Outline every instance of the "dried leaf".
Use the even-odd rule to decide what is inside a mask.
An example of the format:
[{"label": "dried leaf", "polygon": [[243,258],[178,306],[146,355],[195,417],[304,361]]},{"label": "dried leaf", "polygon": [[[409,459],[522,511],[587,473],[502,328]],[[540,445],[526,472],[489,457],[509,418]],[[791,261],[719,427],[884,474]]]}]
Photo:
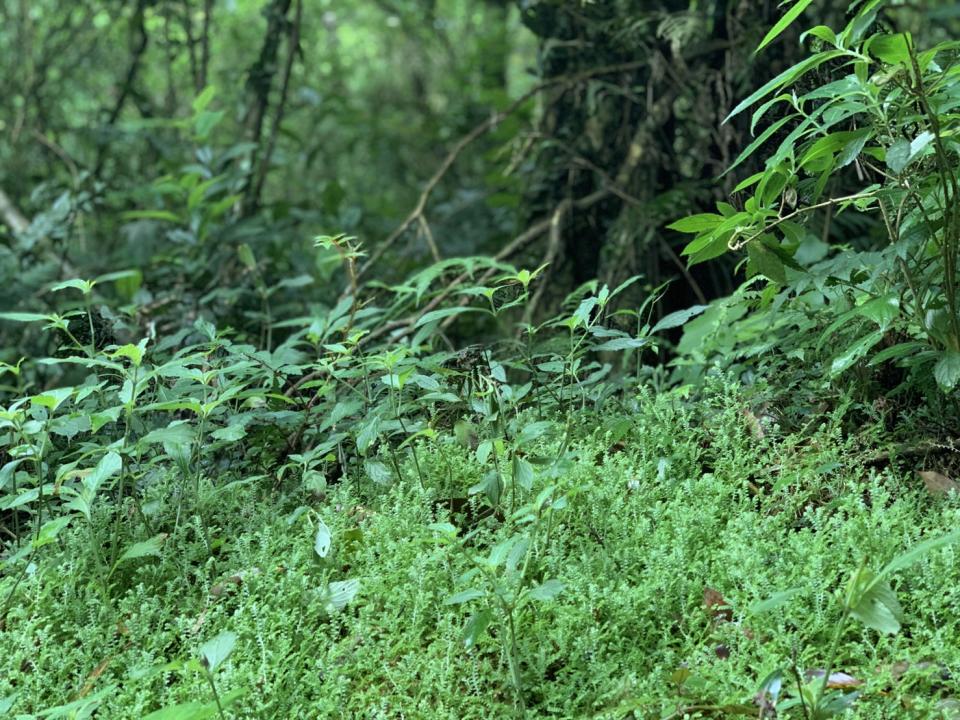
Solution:
[{"label": "dried leaf", "polygon": [[719,621],[730,622],[733,618],[733,614],[731,609],[722,595],[716,590],[709,587],[705,587],[703,593],[703,600],[704,606],[713,618]]},{"label": "dried leaf", "polygon": [[960,483],[952,479],[945,475],[935,471],[921,471],[917,473],[923,481],[926,488],[932,495],[946,495],[953,491],[960,491]]}]

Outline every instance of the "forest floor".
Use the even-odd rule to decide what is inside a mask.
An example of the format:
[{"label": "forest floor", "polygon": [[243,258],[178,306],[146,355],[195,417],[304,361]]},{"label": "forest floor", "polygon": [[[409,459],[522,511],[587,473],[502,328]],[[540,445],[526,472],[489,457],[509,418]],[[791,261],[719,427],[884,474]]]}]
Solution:
[{"label": "forest floor", "polygon": [[[483,478],[475,453],[448,438],[418,446],[418,465],[404,464],[401,480],[385,488],[347,478],[325,488],[285,493],[270,478],[222,476],[203,483],[197,515],[177,516],[174,533],[158,556],[120,565],[101,583],[92,541],[98,531],[72,525],[29,566],[0,634],[0,709],[14,717],[193,718],[353,718],[629,717],[755,717],[830,666],[831,680],[859,718],[951,717],[960,665],[960,568],[955,550],[944,543],[889,576],[902,612],[902,631],[876,632],[843,613],[844,594],[851,574],[873,568],[960,525],[960,496],[932,494],[916,474],[868,462],[870,439],[844,439],[827,417],[818,429],[792,436],[756,419],[736,393],[725,392],[691,407],[679,393],[641,394],[620,413],[577,413],[566,442],[549,433],[541,437],[530,501],[517,508],[506,495],[495,513],[467,490]],[[155,521],[178,514],[179,479],[172,473],[144,489],[144,513]],[[14,579],[3,578],[0,588],[6,598]]]}]

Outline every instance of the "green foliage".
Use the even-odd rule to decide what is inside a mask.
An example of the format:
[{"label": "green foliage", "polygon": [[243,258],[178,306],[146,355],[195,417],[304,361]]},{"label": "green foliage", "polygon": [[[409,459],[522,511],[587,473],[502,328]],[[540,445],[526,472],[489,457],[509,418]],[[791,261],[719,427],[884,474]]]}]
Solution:
[{"label": "green foliage", "polygon": [[[717,213],[696,215],[674,223],[673,229],[696,235],[683,251],[693,265],[729,252],[744,252],[747,277],[762,276],[771,284],[760,291],[755,283],[743,286],[734,300],[720,300],[711,315],[736,313],[739,333],[727,340],[688,336],[687,344],[702,353],[738,351],[747,357],[774,343],[791,358],[817,362],[827,380],[850,374],[851,370],[895,364],[909,375],[906,388],[929,394],[934,385],[950,395],[959,381],[957,351],[960,340],[960,298],[957,294],[960,224],[957,218],[957,166],[955,114],[951,110],[958,86],[952,64],[957,51],[955,43],[943,42],[921,52],[910,33],[874,32],[883,2],[864,3],[840,33],[820,25],[807,33],[816,52],[778,75],[737,106],[731,116],[755,106],[751,126],[770,123],[731,165],[731,170],[766,148],[765,169],[741,182],[735,190],[746,194],[741,209],[721,202]],[[821,66],[832,69],[822,82],[811,87],[805,77]],[[852,243],[847,228],[872,228],[862,241]],[[766,119],[776,111],[783,116],[773,123]],[[796,3],[783,21],[795,19]]]}]

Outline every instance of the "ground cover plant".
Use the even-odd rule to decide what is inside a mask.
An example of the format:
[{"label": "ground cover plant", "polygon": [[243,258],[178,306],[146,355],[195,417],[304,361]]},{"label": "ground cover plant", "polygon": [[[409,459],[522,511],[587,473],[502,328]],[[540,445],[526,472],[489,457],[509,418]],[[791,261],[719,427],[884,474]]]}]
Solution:
[{"label": "ground cover plant", "polygon": [[[69,191],[50,177],[29,202],[53,201],[30,219],[0,190],[0,250],[29,271],[0,292],[0,715],[16,718],[796,718],[960,718],[959,438],[960,300],[957,109],[960,96],[951,6],[855,1],[842,13],[809,0],[785,3],[751,27],[742,2],[666,3],[656,9],[588,2],[378,3],[378,9],[272,0],[263,5],[263,41],[239,95],[230,84],[230,66],[250,41],[254,3],[138,2],[129,22],[131,61],[103,131],[125,146],[143,135],[150,153],[130,159],[81,133],[64,149],[41,123],[52,116],[43,86],[16,84],[15,136],[28,127],[71,173]],[[306,79],[319,36],[331,42],[320,76],[340,67],[337,105],[375,106],[383,68],[365,65],[364,32],[410,54],[414,107],[356,113],[357,126],[328,129],[344,158],[298,135],[305,109],[323,104]],[[428,144],[410,134],[411,118],[425,118],[441,140],[462,129],[417,198],[380,242],[364,239],[391,216],[391,200],[347,199],[388,178],[399,184]],[[2,5],[18,42],[110,28],[116,7],[91,1],[66,10],[53,1],[31,13]],[[514,70],[482,58],[520,35],[523,25],[537,38],[538,86],[506,96]],[[293,176],[315,179],[318,153],[344,172],[321,187],[320,211],[273,196]],[[669,158],[733,144],[737,126],[749,134],[708,189],[690,163]],[[705,91],[727,99],[713,134],[682,124]],[[45,44],[33,72],[66,90],[76,113],[90,112],[86,89],[63,84]],[[730,49],[708,91],[698,84],[715,47],[694,48],[702,35]],[[727,94],[758,68],[739,44],[776,67],[740,99]],[[396,155],[358,170],[364,137]],[[676,275],[631,261],[651,249]],[[474,74],[482,79],[451,106],[450,89]],[[25,168],[38,162],[15,143],[4,152]],[[585,227],[605,238],[597,247],[573,247]],[[460,162],[462,193],[438,188]],[[165,72],[165,115],[149,90]],[[434,51],[461,60],[441,75]],[[151,42],[163,48],[166,65],[149,65]],[[460,157],[489,140],[489,155]],[[128,102],[143,116],[121,124]],[[226,109],[248,99],[239,118]]]}]

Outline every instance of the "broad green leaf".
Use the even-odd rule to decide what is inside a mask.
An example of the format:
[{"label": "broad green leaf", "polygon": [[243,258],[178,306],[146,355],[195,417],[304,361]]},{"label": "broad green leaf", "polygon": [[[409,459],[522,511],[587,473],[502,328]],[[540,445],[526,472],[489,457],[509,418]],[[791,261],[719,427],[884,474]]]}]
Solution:
[{"label": "broad green leaf", "polygon": [[128,547],[120,556],[116,562],[115,566],[127,560],[136,559],[151,556],[160,557],[163,543],[167,537],[167,533],[161,533],[147,540],[136,543]]},{"label": "broad green leaf", "polygon": [[469,589],[455,594],[444,601],[444,605],[453,605],[462,604],[477,599],[485,597],[486,593],[484,591],[477,589]]},{"label": "broad green leaf", "polygon": [[887,330],[890,325],[900,315],[900,300],[898,294],[891,293],[886,295],[875,298],[861,305],[855,309],[856,314],[867,318],[876,323],[881,330]]},{"label": "broad green leaf", "polygon": [[491,608],[483,608],[472,615],[466,624],[462,635],[465,648],[469,649],[474,646],[494,618],[494,614]]},{"label": "broad green leaf", "polygon": [[230,631],[224,631],[202,645],[200,649],[200,655],[204,662],[207,669],[212,673],[231,654],[235,646],[237,639],[237,635]]},{"label": "broad green leaf", "polygon": [[909,34],[905,33],[896,34],[882,34],[871,37],[864,45],[864,50],[880,60],[891,65],[910,65],[910,54],[908,40]]},{"label": "broad green leaf", "polygon": [[551,431],[555,427],[555,423],[551,421],[537,421],[524,426],[524,427],[518,435],[517,440],[518,444],[522,446],[530,443],[542,437]]},{"label": "broad green leaf", "polygon": [[528,596],[532,599],[538,601],[548,601],[553,599],[559,595],[564,589],[564,584],[560,581],[556,579],[549,579],[543,583],[530,589]]},{"label": "broad green leaf", "polygon": [[696,305],[684,310],[676,311],[665,316],[658,321],[649,332],[651,335],[657,332],[675,328],[682,326],[692,318],[702,313],[709,308],[705,305]]},{"label": "broad green leaf", "polygon": [[534,470],[532,465],[526,460],[515,455],[512,462],[513,468],[513,481],[520,487],[528,491],[532,489],[534,478]]},{"label": "broad green leaf", "polygon": [[902,610],[894,592],[887,581],[866,568],[862,568],[855,573],[854,587],[851,597],[850,614],[868,627],[887,634],[896,634],[901,628]]},{"label": "broad green leaf", "polygon": [[948,350],[943,353],[941,357],[934,367],[934,376],[939,386],[945,391],[952,391],[957,385],[960,380],[960,352],[953,350]]},{"label": "broad green leaf", "polygon": [[620,351],[641,348],[649,346],[652,341],[648,338],[636,338],[625,337],[612,339],[598,345],[593,346],[592,349],[599,352],[604,351]]},{"label": "broad green leaf", "polygon": [[30,397],[31,405],[45,407],[52,411],[54,411],[75,392],[73,387],[62,388],[48,390],[41,394]]},{"label": "broad green leaf", "polygon": [[364,468],[368,477],[374,484],[386,487],[391,485],[394,481],[393,471],[383,462],[372,460],[364,460]]},{"label": "broad green leaf", "polygon": [[723,216],[712,213],[702,213],[683,218],[667,226],[668,228],[683,233],[698,233],[711,230],[717,227],[724,220]]},{"label": "broad green leaf", "polygon": [[73,515],[65,515],[46,522],[42,527],[36,537],[31,543],[31,546],[36,549],[55,541],[59,533],[72,521]]},{"label": "broad green leaf", "polygon": [[763,39],[754,52],[758,53],[767,46],[788,28],[803,12],[807,7],[811,4],[812,0],[797,0],[794,4],[776,24],[771,29]]},{"label": "broad green leaf", "polygon": [[747,243],[748,255],[758,273],[772,281],[782,285],[786,284],[786,275],[784,263],[779,256],[758,239]]},{"label": "broad green leaf", "polygon": [[911,149],[911,142],[905,139],[900,139],[888,148],[886,152],[886,166],[895,174],[900,174],[906,167],[910,159]]},{"label": "broad green leaf", "polygon": [[121,470],[122,466],[122,457],[114,451],[110,451],[103,457],[97,465],[83,480],[83,485],[94,493],[104,481]]}]

